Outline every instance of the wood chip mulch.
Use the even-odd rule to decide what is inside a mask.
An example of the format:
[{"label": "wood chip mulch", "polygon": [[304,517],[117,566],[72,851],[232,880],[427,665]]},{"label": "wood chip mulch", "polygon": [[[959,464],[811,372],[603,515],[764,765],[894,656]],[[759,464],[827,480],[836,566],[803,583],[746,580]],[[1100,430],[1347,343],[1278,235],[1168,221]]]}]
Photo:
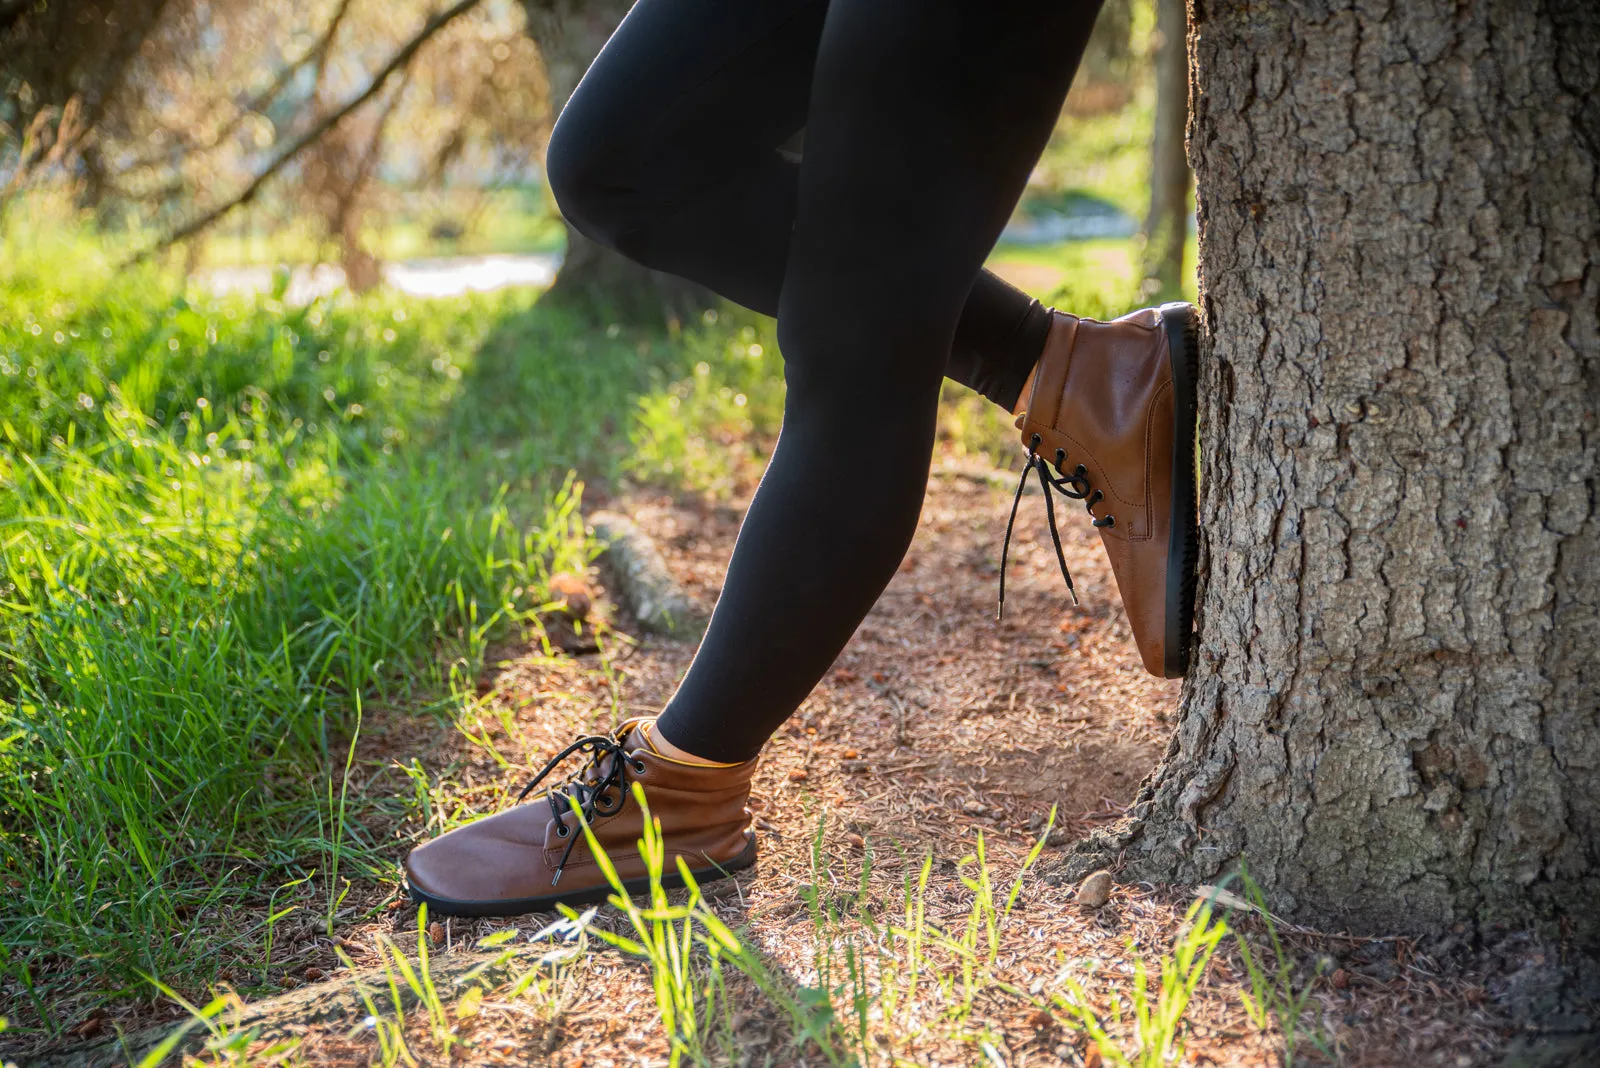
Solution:
[{"label": "wood chip mulch", "polygon": [[[1127,997],[1136,952],[1152,963],[1173,945],[1193,893],[1183,888],[1120,884],[1102,909],[1081,908],[1059,872],[1063,846],[1120,815],[1168,743],[1180,686],[1143,673],[1097,536],[1076,514],[1064,517],[1066,551],[1081,603],[1074,607],[1061,586],[1037,494],[1025,499],[1013,545],[1006,620],[994,622],[999,549],[1010,493],[996,480],[956,467],[935,470],[915,543],[891,586],[814,693],[771,742],[755,780],[753,799],[761,863],[714,889],[717,911],[797,983],[815,983],[817,941],[802,889],[819,884],[825,898],[848,909],[859,888],[863,857],[871,849],[870,897],[894,920],[926,854],[934,856],[927,915],[940,924],[963,925],[971,899],[957,869],[981,835],[1002,894],[1056,810],[1049,845],[1024,879],[1020,904],[1003,930],[998,977],[1024,993],[1059,989],[1062,973]],[[576,735],[659,710],[692,658],[691,645],[636,635],[620,616],[594,652],[567,653],[531,643],[497,650],[464,725],[479,741],[422,717],[390,717],[362,741],[363,789],[412,790],[394,766],[416,760],[429,777],[434,816],[504,804],[530,773]],[[1444,969],[1407,943],[1289,932],[1284,940],[1300,979],[1315,985],[1303,1023],[1341,1065],[1474,1065],[1496,1062],[1511,1029],[1486,993],[1484,975]],[[542,997],[488,998],[462,1029],[454,1063],[596,1066],[667,1063],[646,970],[619,954],[600,949]],[[978,997],[967,1030],[988,1028],[988,1045],[943,1034],[931,1006],[917,1021],[926,1031],[892,1052],[910,1064],[1082,1065],[1098,1057],[1060,1015],[991,989]],[[1226,942],[1201,983],[1187,1017],[1185,1065],[1275,1065],[1283,1062],[1283,1035],[1251,1026],[1238,995],[1247,985],[1242,958]],[[709,609],[738,528],[739,508],[639,495],[625,508],[658,543],[677,579]],[[418,933],[392,882],[347,904],[337,940],[358,966],[378,964],[377,935],[414,949]],[[309,1064],[368,1063],[376,1041],[346,1021],[285,1024]],[[340,974],[330,940],[310,923],[281,940],[282,982],[293,985]],[[745,1063],[797,1064],[802,1059],[756,997],[735,1021]],[[436,925],[434,953],[449,956],[510,923],[454,920]],[[435,829],[414,824],[386,829],[396,858]],[[1302,1033],[1297,1063],[1330,1063]],[[429,1040],[419,1023],[409,1032],[424,1064]],[[1257,920],[1242,923],[1256,945],[1267,944]],[[536,915],[514,926],[531,933],[550,919]],[[813,867],[820,820],[823,868]],[[591,576],[602,606],[604,579]]]}]

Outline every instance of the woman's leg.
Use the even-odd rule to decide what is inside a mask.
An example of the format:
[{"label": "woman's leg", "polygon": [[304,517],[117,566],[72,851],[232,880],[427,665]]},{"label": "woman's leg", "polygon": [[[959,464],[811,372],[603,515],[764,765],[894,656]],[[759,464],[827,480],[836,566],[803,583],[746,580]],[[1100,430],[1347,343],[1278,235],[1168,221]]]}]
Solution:
[{"label": "woman's leg", "polygon": [[915,529],[928,471],[940,383],[964,304],[1053,127],[1099,4],[1052,0],[1023,4],[982,4],[965,0],[832,0],[816,56],[793,230],[783,268],[777,321],[789,388],[779,444],[746,517],[708,633],[684,681],[660,719],[660,731],[678,746],[708,759],[735,762],[752,756],[813,688],[892,577]]},{"label": "woman's leg", "polygon": [[[644,787],[672,854],[687,861],[702,881],[752,865],[757,848],[745,808],[759,748],[813,687],[888,582],[914,531],[927,474],[940,380],[982,267],[1053,124],[1098,4],[1051,0],[1015,5],[959,0],[832,0],[814,47],[804,161],[788,203],[781,202],[768,151],[720,139],[735,131],[711,128],[706,135],[726,172],[667,174],[665,218],[719,189],[700,209],[723,221],[719,246],[681,230],[688,260],[733,288],[763,277],[773,290],[789,386],[782,437],[740,534],[724,590],[697,658],[660,721],[665,737],[702,759],[681,760],[652,741],[650,720],[627,721],[609,734],[579,739],[528,785],[546,792],[417,847],[405,861],[412,897],[440,915],[510,915],[605,898],[610,889],[571,809],[578,808],[628,889],[645,889],[650,877],[635,847],[643,814],[631,799],[630,782]],[[707,118],[694,95],[739,57],[791,38],[795,23],[765,23],[772,9],[759,2],[726,5],[728,20],[700,26],[664,22],[655,59],[644,49],[640,77],[688,71],[666,119]],[[704,0],[642,0],[634,15],[665,16],[723,7]],[[553,789],[547,777],[564,756],[588,757],[576,776]],[[664,123],[651,120],[626,139],[648,155]],[[727,218],[750,226],[751,255],[740,261],[740,231]],[[817,9],[798,3],[787,11],[815,18]],[[805,63],[789,55],[786,79]],[[767,184],[732,177],[765,173]],[[782,48],[764,58],[782,68]]]},{"label": "woman's leg", "polygon": [[[805,124],[826,0],[640,0],[591,67],[557,122],[548,153],[548,180],[564,212],[577,229],[651,267],[690,278],[749,308],[776,315],[795,217],[800,167],[778,148]],[[1051,317],[1037,301],[984,270],[966,293],[945,370],[948,375],[1011,410],[1043,345]],[[1062,40],[1059,61],[1069,68],[1077,63],[1073,43]],[[938,206],[923,226],[942,226]]]}]

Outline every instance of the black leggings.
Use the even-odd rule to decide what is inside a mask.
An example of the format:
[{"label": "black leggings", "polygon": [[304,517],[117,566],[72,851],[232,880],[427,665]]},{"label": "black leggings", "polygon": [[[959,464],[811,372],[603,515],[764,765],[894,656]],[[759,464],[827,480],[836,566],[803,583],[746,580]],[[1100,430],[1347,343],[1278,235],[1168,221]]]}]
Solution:
[{"label": "black leggings", "polygon": [[[1042,347],[1049,312],[982,268],[1050,134],[1098,10],[1099,0],[639,0],[593,64],[560,117],[548,148],[548,181],[564,214],[582,233],[648,266],[693,279],[740,304],[777,317],[787,385],[783,432],[744,522],[706,638],[659,724],[669,741],[708,759],[735,761],[751,757],[815,686],[892,577],[915,531],[929,467],[941,379],[946,373],[1010,409]],[[803,126],[803,159],[796,164],[777,149]]]}]

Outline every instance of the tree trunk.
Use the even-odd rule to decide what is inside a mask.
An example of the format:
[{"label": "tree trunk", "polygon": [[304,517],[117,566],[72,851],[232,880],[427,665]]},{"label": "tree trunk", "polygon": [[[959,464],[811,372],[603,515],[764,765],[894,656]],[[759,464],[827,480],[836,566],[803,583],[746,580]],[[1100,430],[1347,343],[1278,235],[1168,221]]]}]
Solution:
[{"label": "tree trunk", "polygon": [[[717,303],[715,295],[695,283],[641,266],[581,235],[568,223],[566,248],[561,269],[543,300],[576,308],[592,317],[610,322],[664,323],[673,328]],[[528,32],[538,46],[545,65],[551,115],[558,115],[587,69],[632,4],[630,0],[523,0]]]},{"label": "tree trunk", "polygon": [[1155,59],[1157,95],[1152,142],[1151,201],[1144,228],[1145,246],[1143,256],[1146,294],[1153,299],[1172,300],[1181,298],[1184,253],[1188,229],[1188,207],[1191,173],[1185,153],[1189,82],[1188,73],[1186,0],[1158,0],[1157,27],[1159,42]]},{"label": "tree trunk", "polygon": [[1198,180],[1202,315],[1208,340],[1202,373],[1203,557],[1198,649],[1173,741],[1123,826],[1079,846],[1078,866],[1122,858],[1124,877],[1210,881],[1243,858],[1280,908],[1297,919],[1349,929],[1426,932],[1457,921],[1561,928],[1588,947],[1600,943],[1600,527],[1596,514],[1600,345],[1600,12],[1590,0],[1374,5],[1197,0],[1192,21],[1195,73],[1192,157]]}]

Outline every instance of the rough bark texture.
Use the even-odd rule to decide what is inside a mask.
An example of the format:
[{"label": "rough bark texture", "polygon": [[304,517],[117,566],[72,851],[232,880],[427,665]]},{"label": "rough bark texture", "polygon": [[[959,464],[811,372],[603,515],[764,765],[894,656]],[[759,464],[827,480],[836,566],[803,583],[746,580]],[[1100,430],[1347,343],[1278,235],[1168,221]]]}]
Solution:
[{"label": "rough bark texture", "polygon": [[[608,321],[663,322],[673,326],[691,321],[717,301],[713,293],[694,283],[642,267],[583,236],[569,225],[562,266],[545,300],[574,307]],[[632,0],[523,0],[528,32],[537,44],[546,69],[551,114],[558,114],[592,62],[632,4]]]},{"label": "rough bark texture", "polygon": [[1600,941],[1600,527],[1596,514],[1600,326],[1600,7],[1589,0],[1487,0],[1446,4],[1197,0],[1190,16],[1195,85],[1190,150],[1198,181],[1202,312],[1208,339],[1202,408],[1204,558],[1198,652],[1169,754],[1144,787],[1129,823],[1082,848],[1082,867],[1122,855],[1125,877],[1208,881],[1244,858],[1281,908],[1298,919],[1355,929],[1428,931],[1459,920],[1559,928],[1590,947]]},{"label": "rough bark texture", "polygon": [[1188,233],[1189,199],[1191,173],[1185,152],[1189,83],[1186,41],[1187,15],[1185,0],[1158,0],[1157,29],[1160,40],[1155,60],[1157,88],[1157,98],[1152,141],[1151,200],[1145,224],[1144,273],[1149,294],[1160,299],[1181,299],[1184,251]]}]

